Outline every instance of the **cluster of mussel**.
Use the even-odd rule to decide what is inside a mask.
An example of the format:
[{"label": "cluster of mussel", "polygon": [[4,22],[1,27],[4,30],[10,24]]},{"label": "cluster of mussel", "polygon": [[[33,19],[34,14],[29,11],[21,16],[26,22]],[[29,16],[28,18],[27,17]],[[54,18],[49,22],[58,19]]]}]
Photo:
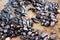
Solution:
[{"label": "cluster of mussel", "polygon": [[[9,2],[10,4],[8,4],[8,6],[5,7],[2,11],[0,11],[0,40],[5,40],[6,37],[16,37],[16,36],[23,36],[23,40],[29,39],[28,40],[47,40],[47,38],[46,38],[48,35],[44,33],[41,33],[41,35],[39,35],[39,30],[36,30],[36,31],[33,29],[33,22],[35,22],[35,20],[37,20],[38,19],[39,20],[40,20],[42,25],[46,26],[51,24],[51,25],[54,25],[56,20],[56,13],[57,13],[57,4],[56,3],[50,3],[50,2],[42,2],[42,1],[37,1],[37,0],[33,1],[33,0],[24,0],[24,3],[23,4],[21,0],[13,0],[11,2]],[[24,7],[26,7],[31,2],[34,5],[35,8],[29,8],[33,10],[34,9],[34,11],[36,11],[37,14],[36,17],[37,19],[34,18],[28,19],[26,18],[26,15],[27,15],[26,13]],[[49,37],[48,40],[54,40],[54,36]],[[51,23],[52,23],[52,24]]]},{"label": "cluster of mussel", "polygon": [[58,4],[54,2],[52,3],[53,2],[49,2],[45,0],[34,0],[36,1],[31,0],[29,1],[33,4],[34,8],[30,8],[29,10],[31,10],[35,12],[36,12],[36,18],[40,21],[42,26],[55,26],[55,25],[57,21],[56,17],[58,8]]}]

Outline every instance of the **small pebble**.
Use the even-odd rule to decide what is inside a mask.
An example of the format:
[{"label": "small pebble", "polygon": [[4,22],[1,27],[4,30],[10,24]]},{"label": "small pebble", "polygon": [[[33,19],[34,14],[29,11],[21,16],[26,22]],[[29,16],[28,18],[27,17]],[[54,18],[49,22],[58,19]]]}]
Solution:
[{"label": "small pebble", "polygon": [[8,37],[4,40],[12,40],[10,39],[12,38]]}]

